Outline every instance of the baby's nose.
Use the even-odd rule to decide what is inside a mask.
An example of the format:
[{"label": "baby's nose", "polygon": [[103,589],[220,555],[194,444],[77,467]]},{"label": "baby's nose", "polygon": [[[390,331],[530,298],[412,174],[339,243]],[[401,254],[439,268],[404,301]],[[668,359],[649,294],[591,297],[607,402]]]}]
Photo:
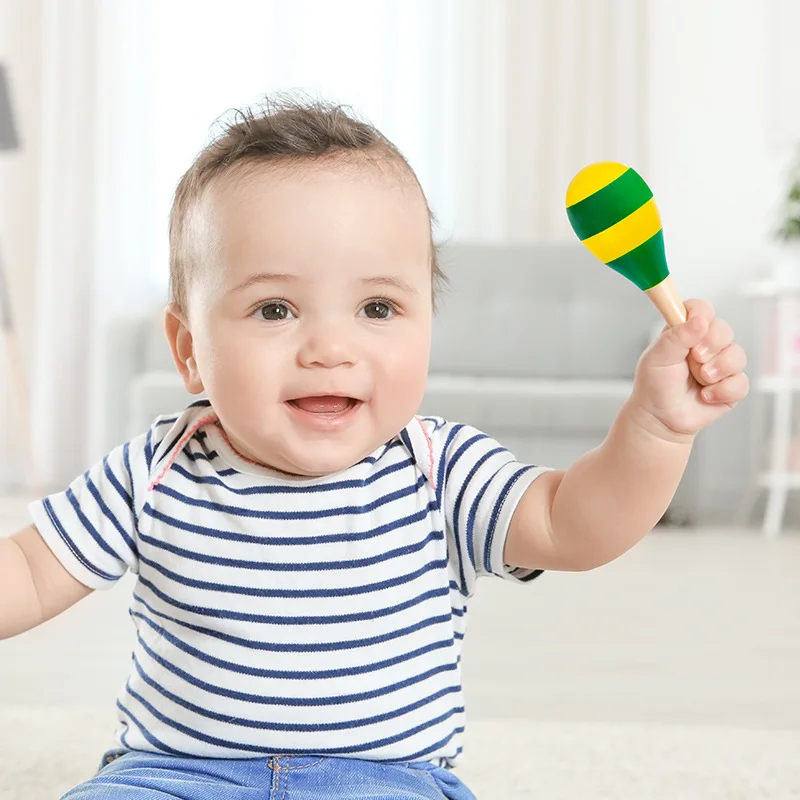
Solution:
[{"label": "baby's nose", "polygon": [[340,326],[327,324],[329,325],[318,325],[308,332],[298,352],[298,362],[301,366],[308,367],[319,366],[329,368],[353,364],[355,359],[351,337]]}]

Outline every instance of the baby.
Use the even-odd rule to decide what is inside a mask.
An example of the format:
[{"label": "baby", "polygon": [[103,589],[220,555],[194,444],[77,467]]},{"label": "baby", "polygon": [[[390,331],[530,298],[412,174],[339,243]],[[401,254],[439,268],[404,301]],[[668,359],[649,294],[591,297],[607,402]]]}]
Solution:
[{"label": "baby", "polygon": [[130,611],[137,634],[128,681],[119,696],[117,742],[94,777],[64,796],[70,800],[322,798],[473,798],[451,769],[462,750],[465,717],[460,662],[468,602],[482,574],[525,583],[546,570],[590,570],[618,557],[647,535],[666,509],[683,474],[696,432],[728,412],[748,392],[744,352],[707,302],[690,301],[685,324],[662,331],[637,364],[633,391],[620,410],[604,442],[564,472],[520,463],[496,441],[468,425],[417,415],[425,390],[436,288],[441,281],[428,204],[413,171],[392,142],[339,106],[283,101],[239,114],[197,158],[178,184],[170,219],[171,300],[164,325],[175,362],[189,393],[206,395],[177,415],[158,417],[148,431],[118,448],[65,489],[30,506],[33,524],[0,544],[0,637],[12,636],[50,619],[96,589],[111,588],[128,569],[138,574]]}]

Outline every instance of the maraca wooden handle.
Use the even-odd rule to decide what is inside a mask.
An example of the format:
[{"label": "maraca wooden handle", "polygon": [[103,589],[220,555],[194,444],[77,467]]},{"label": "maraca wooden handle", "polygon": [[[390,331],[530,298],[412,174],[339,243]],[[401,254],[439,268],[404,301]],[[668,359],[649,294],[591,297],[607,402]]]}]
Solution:
[{"label": "maraca wooden handle", "polygon": [[[670,275],[660,283],[645,292],[663,316],[668,325],[674,327],[686,321],[687,315],[686,309],[677,292]],[[709,385],[709,381],[701,374],[702,365],[691,354],[687,360],[691,374],[700,385]]]},{"label": "maraca wooden handle", "polygon": [[686,321],[687,316],[685,307],[679,296],[670,276],[667,276],[664,280],[645,292],[670,326],[674,327]]}]

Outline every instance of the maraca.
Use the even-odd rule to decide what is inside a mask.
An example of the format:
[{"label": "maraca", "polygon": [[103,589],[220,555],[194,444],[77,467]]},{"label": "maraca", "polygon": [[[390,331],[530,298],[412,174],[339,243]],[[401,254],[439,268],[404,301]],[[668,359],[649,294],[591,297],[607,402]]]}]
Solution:
[{"label": "maraca", "polygon": [[572,180],[566,194],[567,215],[576,234],[589,251],[601,261],[630,280],[647,294],[671,327],[686,321],[686,310],[673,285],[667,265],[661,220],[650,188],[635,170],[617,162],[599,162],[583,168]]},{"label": "maraca", "polygon": [[[593,255],[631,281],[646,293],[670,326],[674,327],[686,321],[686,310],[676,291],[667,266],[661,220],[650,189],[638,173],[625,165],[614,162],[599,162],[583,168],[572,180],[567,190],[566,203],[569,220],[578,237]],[[693,356],[687,359],[691,374],[700,385],[709,385],[701,372],[701,365]]]}]

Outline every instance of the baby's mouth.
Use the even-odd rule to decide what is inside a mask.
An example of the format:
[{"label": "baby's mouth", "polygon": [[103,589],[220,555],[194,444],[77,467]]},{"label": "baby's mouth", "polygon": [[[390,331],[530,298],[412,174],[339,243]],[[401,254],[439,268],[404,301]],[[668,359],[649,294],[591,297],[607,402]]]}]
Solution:
[{"label": "baby's mouth", "polygon": [[287,401],[292,405],[301,410],[306,412],[318,414],[336,414],[345,412],[360,402],[354,398],[330,395],[332,396],[318,396],[297,398]]}]

